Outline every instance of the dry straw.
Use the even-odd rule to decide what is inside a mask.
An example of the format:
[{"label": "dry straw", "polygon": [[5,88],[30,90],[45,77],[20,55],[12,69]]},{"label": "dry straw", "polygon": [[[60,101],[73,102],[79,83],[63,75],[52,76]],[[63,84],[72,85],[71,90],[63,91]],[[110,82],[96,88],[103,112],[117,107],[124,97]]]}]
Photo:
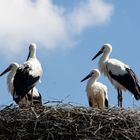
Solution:
[{"label": "dry straw", "polygon": [[43,140],[110,140],[135,140],[140,140],[140,112],[135,109],[123,109],[113,108],[101,110],[99,109],[95,109],[78,106],[73,105],[69,103],[70,104],[57,103],[59,104],[51,105],[47,104],[43,106],[33,107],[29,107],[19,108],[15,106],[9,106],[5,107],[0,110],[0,139],[5,140],[24,140],[28,139]]}]

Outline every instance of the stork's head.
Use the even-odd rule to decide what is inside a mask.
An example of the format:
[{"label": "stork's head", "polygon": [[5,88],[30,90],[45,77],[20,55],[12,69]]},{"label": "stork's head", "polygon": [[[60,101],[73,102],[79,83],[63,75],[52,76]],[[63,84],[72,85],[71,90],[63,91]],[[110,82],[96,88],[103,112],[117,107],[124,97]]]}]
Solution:
[{"label": "stork's head", "polygon": [[106,54],[112,52],[112,48],[111,44],[104,44],[99,51],[92,59],[93,60],[97,57],[103,53],[104,54]]},{"label": "stork's head", "polygon": [[5,69],[0,75],[1,76],[5,74],[10,71],[16,71],[18,69],[19,65],[19,64],[15,62],[11,64],[8,66],[9,67]]},{"label": "stork's head", "polygon": [[36,56],[36,49],[37,45],[35,43],[31,43],[29,47],[29,53],[26,61],[28,61],[29,58],[32,58]]},{"label": "stork's head", "polygon": [[31,43],[29,47],[29,51],[31,52],[35,50],[36,50],[37,45],[35,43]]},{"label": "stork's head", "polygon": [[92,70],[83,80],[82,78],[81,82],[82,82],[92,77],[96,79],[97,78],[100,76],[100,71],[97,69]]}]

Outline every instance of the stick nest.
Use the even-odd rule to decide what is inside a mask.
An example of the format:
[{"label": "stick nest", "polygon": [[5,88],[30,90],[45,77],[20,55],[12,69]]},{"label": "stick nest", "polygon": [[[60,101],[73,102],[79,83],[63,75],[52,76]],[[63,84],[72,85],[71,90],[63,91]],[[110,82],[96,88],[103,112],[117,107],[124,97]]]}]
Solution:
[{"label": "stick nest", "polygon": [[12,140],[25,140],[29,139],[40,140],[95,140],[104,140],[108,139],[115,140],[140,140],[140,112],[135,109],[120,109],[116,108],[104,109],[104,110],[88,108],[86,107],[76,106],[69,104],[56,104],[54,105],[48,105],[32,107],[28,107],[20,108],[16,106],[6,106],[0,110],[0,139],[7,140],[11,139]]}]

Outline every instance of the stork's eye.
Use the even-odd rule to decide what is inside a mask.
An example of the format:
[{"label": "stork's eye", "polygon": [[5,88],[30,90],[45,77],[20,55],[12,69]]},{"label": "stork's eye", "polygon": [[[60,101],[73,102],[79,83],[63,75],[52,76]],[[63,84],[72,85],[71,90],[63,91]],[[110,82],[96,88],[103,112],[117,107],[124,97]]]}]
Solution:
[{"label": "stork's eye", "polygon": [[102,52],[105,48],[106,47],[102,47]]},{"label": "stork's eye", "polygon": [[91,75],[95,74],[93,73],[95,72],[91,72]]},{"label": "stork's eye", "polygon": [[12,63],[9,68],[12,68],[13,67]]}]

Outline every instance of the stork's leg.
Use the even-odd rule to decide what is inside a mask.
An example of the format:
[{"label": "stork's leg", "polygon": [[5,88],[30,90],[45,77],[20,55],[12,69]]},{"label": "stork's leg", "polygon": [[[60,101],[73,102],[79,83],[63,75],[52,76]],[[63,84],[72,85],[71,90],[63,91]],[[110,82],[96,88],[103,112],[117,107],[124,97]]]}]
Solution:
[{"label": "stork's leg", "polygon": [[122,102],[123,98],[122,95],[122,91],[120,91],[120,106],[122,109]]},{"label": "stork's leg", "polygon": [[122,91],[118,89],[118,107],[122,107]]},{"label": "stork's leg", "polygon": [[31,105],[33,105],[33,88],[31,91]]},{"label": "stork's leg", "polygon": [[119,89],[117,89],[118,95],[118,108],[120,104],[119,99]]}]

